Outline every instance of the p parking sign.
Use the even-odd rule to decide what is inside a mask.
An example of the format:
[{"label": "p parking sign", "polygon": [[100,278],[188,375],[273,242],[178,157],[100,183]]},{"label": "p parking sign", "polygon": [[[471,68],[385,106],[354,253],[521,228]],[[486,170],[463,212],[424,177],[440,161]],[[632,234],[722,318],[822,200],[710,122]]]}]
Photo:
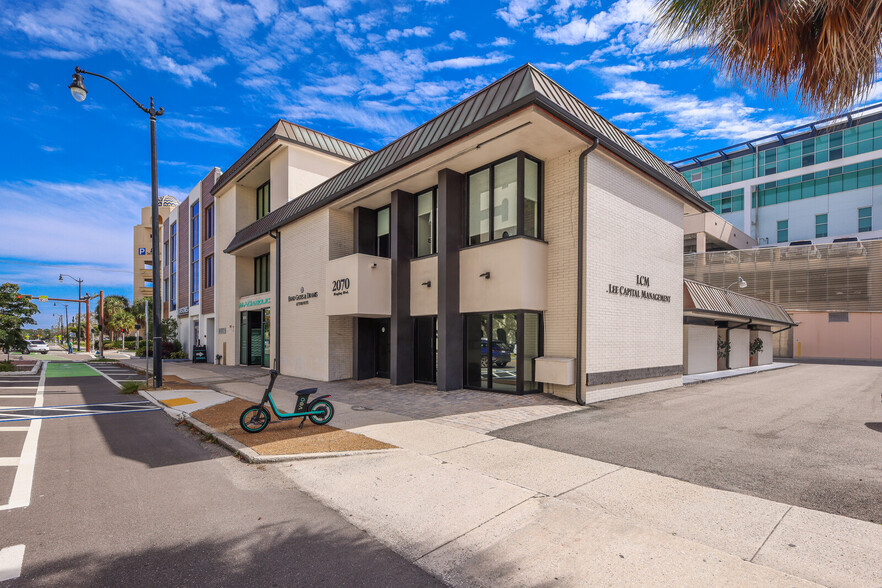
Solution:
[{"label": "p parking sign", "polygon": [[141,255],[146,255],[146,248],[142,248],[144,247],[138,249],[138,254]]}]

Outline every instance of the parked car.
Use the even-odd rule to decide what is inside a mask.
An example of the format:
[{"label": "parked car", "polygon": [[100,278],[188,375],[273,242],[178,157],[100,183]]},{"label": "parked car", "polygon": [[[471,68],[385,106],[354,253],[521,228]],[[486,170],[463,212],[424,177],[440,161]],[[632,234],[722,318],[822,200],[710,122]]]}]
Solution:
[{"label": "parked car", "polygon": [[[511,350],[507,343],[497,341],[493,341],[492,362],[496,367],[505,367],[511,360]],[[490,362],[488,355],[488,342],[486,338],[482,338],[481,343],[481,367],[487,367]]]},{"label": "parked car", "polygon": [[28,340],[27,345],[26,353],[38,352],[46,355],[49,351],[49,347],[44,341],[40,340]]}]

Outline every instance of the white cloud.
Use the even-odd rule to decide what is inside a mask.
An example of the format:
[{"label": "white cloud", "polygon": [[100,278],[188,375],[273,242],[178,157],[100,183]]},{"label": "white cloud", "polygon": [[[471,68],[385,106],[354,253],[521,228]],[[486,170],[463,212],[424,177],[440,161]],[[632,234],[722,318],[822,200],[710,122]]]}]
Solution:
[{"label": "white cloud", "polygon": [[460,69],[484,66],[502,63],[510,59],[512,56],[498,53],[491,53],[484,57],[478,57],[474,56],[453,58],[431,62],[427,64],[428,69],[433,70],[438,70],[447,68],[456,69]]},{"label": "white cloud", "polygon": [[427,37],[431,35],[433,29],[423,26],[417,26],[412,28],[408,28],[403,30],[395,29],[390,29],[386,34],[386,39],[390,41],[396,41],[402,38],[415,37]]},{"label": "white cloud", "polygon": [[[676,93],[665,89],[658,85],[628,78],[623,78],[614,82],[610,91],[597,97],[603,100],[617,100],[646,107],[652,114],[664,116],[671,124],[671,128],[696,138],[709,139],[742,140],[758,137],[774,131],[789,128],[807,121],[809,119],[794,119],[767,114],[764,110],[746,105],[742,97],[735,95],[704,100],[692,94]],[[655,134],[645,135],[647,142],[678,137]]]},{"label": "white cloud", "polygon": [[222,144],[227,145],[242,145],[243,141],[239,130],[231,127],[218,127],[201,121],[187,120],[172,118],[168,118],[162,121],[162,122],[179,136],[183,138],[197,141]]},{"label": "white cloud", "polygon": [[592,61],[583,59],[579,59],[569,63],[557,62],[548,63],[550,62],[541,62],[536,64],[537,67],[542,70],[561,70],[569,72],[580,68],[592,66]]},{"label": "white cloud", "polygon": [[652,0],[617,0],[608,11],[602,11],[596,14],[588,20],[578,15],[565,25],[543,26],[536,29],[535,33],[537,38],[556,44],[576,45],[584,43],[601,41],[609,38],[614,31],[626,25],[633,24],[649,24],[653,23]]},{"label": "white cloud", "polygon": [[62,151],[62,148],[53,146],[45,145],[41,145],[40,147],[43,151],[51,153],[54,152]]},{"label": "white cloud", "polygon": [[[0,183],[0,198],[4,203],[4,213],[0,217],[0,258],[16,258],[24,256],[32,260],[53,261],[75,264],[103,265],[130,270],[132,262],[132,227],[139,222],[141,208],[150,205],[150,186],[144,183],[133,181],[112,182],[92,180],[83,182],[61,182],[29,181]],[[181,200],[187,195],[180,190],[161,187],[161,194],[170,193]]]},{"label": "white cloud", "polygon": [[506,6],[497,10],[496,14],[511,27],[517,27],[521,24],[531,22],[539,19],[541,15],[536,11],[544,5],[545,0],[509,0]]},{"label": "white cloud", "polygon": [[515,42],[510,39],[505,37],[496,37],[491,45],[498,47],[505,47],[513,44]]},{"label": "white cloud", "polygon": [[464,31],[460,30],[454,30],[449,34],[449,38],[454,41],[459,40],[467,40],[467,35]]},{"label": "white cloud", "polygon": [[34,92],[39,91],[40,87],[37,83],[32,82],[27,85],[29,90]]},{"label": "white cloud", "polygon": [[620,122],[631,122],[643,117],[650,113],[643,111],[645,112],[632,112],[622,113],[614,116],[610,118],[611,121]]}]

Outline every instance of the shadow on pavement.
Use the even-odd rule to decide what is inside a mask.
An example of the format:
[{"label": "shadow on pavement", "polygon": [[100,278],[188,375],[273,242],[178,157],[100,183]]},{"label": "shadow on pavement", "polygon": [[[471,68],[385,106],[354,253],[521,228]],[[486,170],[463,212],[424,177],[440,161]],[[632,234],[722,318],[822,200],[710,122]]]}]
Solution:
[{"label": "shadow on pavement", "polygon": [[865,423],[865,426],[870,429],[874,431],[882,433],[882,422],[867,422],[869,423]]},{"label": "shadow on pavement", "polygon": [[[171,466],[211,459],[211,455],[203,450],[189,435],[178,435],[171,437],[176,442],[168,443],[169,435],[159,435],[159,427],[174,427],[172,421],[161,411],[109,414],[44,420],[44,430],[49,432],[58,427],[84,427],[89,422],[93,422],[100,432],[107,447],[114,455],[142,463],[152,468]],[[86,404],[135,402],[144,400],[141,396],[121,394],[114,384],[101,376],[46,378],[44,406]],[[87,438],[71,435],[78,440]],[[161,444],[159,438],[165,439]]]},{"label": "shadow on pavement", "polygon": [[[123,554],[88,553],[45,561],[29,562],[26,551],[22,577],[6,585],[13,586],[354,586],[442,586],[442,583],[360,531],[343,532],[325,527],[282,524],[261,526],[258,522],[251,533],[223,539],[215,539],[131,549]],[[252,525],[243,521],[243,528]]]}]

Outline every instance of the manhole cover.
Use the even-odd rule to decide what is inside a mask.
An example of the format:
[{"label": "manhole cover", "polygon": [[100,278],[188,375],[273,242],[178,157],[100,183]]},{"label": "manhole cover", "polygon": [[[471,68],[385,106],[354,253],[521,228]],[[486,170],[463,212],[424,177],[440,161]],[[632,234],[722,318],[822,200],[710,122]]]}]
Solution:
[{"label": "manhole cover", "polygon": [[351,406],[351,410],[356,411],[372,411],[373,409],[367,407],[354,405],[356,406]]}]

